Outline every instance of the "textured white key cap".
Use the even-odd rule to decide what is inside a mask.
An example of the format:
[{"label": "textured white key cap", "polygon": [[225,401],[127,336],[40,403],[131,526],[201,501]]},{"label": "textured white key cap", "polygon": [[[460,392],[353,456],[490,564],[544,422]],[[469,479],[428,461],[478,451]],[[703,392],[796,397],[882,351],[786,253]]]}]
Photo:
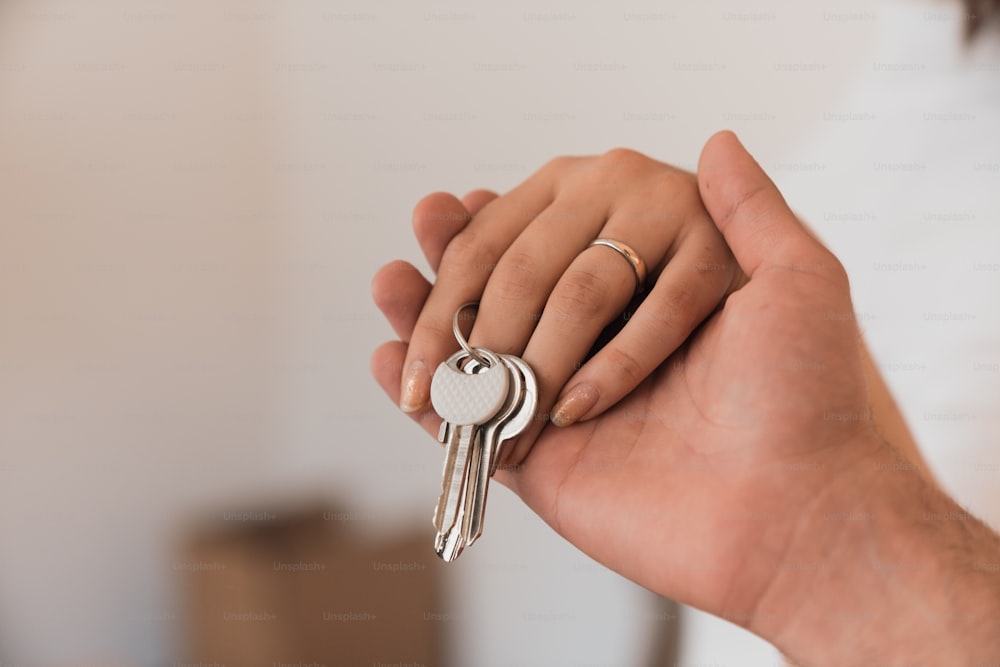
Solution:
[{"label": "textured white key cap", "polygon": [[502,363],[497,363],[474,374],[465,372],[457,366],[457,362],[466,355],[460,351],[438,366],[432,379],[431,388],[431,402],[436,412],[446,421],[454,425],[480,425],[489,421],[499,410],[506,400],[510,382],[509,371]]}]

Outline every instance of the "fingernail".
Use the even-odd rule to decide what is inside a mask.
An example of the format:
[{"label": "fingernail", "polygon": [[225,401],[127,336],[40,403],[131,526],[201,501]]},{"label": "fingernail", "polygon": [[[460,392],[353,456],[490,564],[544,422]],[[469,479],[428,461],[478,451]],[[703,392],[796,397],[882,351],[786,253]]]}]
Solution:
[{"label": "fingernail", "polygon": [[403,387],[400,400],[400,407],[404,413],[413,413],[426,407],[430,389],[431,377],[423,360],[416,360],[409,367]]},{"label": "fingernail", "polygon": [[564,427],[573,424],[594,407],[600,396],[598,389],[594,385],[587,383],[577,385],[572,389],[556,404],[551,413],[551,422],[558,427]]}]

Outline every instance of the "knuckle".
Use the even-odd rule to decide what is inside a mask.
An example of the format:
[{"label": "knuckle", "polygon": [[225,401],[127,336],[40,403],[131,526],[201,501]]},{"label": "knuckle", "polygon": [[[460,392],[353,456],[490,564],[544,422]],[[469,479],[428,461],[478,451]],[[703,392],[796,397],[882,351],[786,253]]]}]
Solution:
[{"label": "knuckle", "polygon": [[419,341],[449,340],[453,338],[451,314],[443,315],[425,311],[419,317],[411,337],[410,348],[417,349]]},{"label": "knuckle", "polygon": [[550,159],[538,170],[537,175],[546,178],[556,179],[565,173],[573,162],[574,158],[567,156],[557,156]]},{"label": "knuckle", "polygon": [[709,286],[721,289],[731,282],[738,267],[731,252],[721,237],[717,233],[708,235],[704,240],[704,250],[696,256],[690,267],[690,272],[693,279],[704,283],[706,292],[712,291]]},{"label": "knuckle", "polygon": [[606,363],[618,376],[629,389],[636,387],[647,377],[647,370],[635,356],[619,346],[609,346],[605,351],[607,356]]},{"label": "knuckle", "polygon": [[632,167],[645,165],[651,161],[647,156],[633,149],[622,147],[616,147],[604,153],[601,157],[601,161],[607,166],[620,167]]},{"label": "knuckle", "polygon": [[675,203],[674,207],[681,210],[695,209],[695,210],[703,208],[698,190],[696,178],[693,174],[669,167],[655,171],[651,179],[651,187],[653,194]]},{"label": "knuckle", "polygon": [[439,277],[443,274],[454,273],[459,280],[468,281],[475,276],[482,273],[489,275],[495,267],[495,255],[491,244],[479,234],[467,230],[458,234],[449,242],[444,251],[438,273]]},{"label": "knuckle", "polygon": [[826,281],[840,289],[849,291],[850,287],[849,275],[846,269],[837,257],[826,248],[817,249],[810,247],[811,243],[803,243],[801,250],[797,256],[802,260],[780,266],[801,276],[807,276]]},{"label": "knuckle", "polygon": [[760,218],[769,214],[766,208],[760,204],[766,197],[768,190],[767,184],[760,184],[743,192],[736,197],[719,221],[720,229],[728,226],[732,221],[742,217],[746,218],[748,223],[756,222]]},{"label": "knuckle", "polygon": [[823,263],[829,267],[830,274],[832,279],[846,288],[849,287],[849,274],[844,266],[837,257],[828,251],[826,251]]},{"label": "knuckle", "polygon": [[595,164],[595,170],[603,177],[611,174],[626,175],[635,178],[647,176],[653,168],[658,168],[663,166],[647,156],[635,150],[628,148],[619,147],[610,150],[598,157]]},{"label": "knuckle", "polygon": [[509,251],[502,256],[490,278],[489,289],[505,300],[516,301],[528,298],[535,292],[539,283],[541,271],[541,267],[537,258],[527,252],[519,251]]},{"label": "knuckle", "polygon": [[554,314],[563,319],[571,321],[590,321],[601,315],[611,294],[611,286],[606,278],[595,272],[584,269],[569,269],[565,274],[550,298],[550,306]]},{"label": "knuckle", "polygon": [[694,285],[689,283],[674,283],[667,289],[659,299],[664,321],[676,328],[689,328],[698,319],[701,312],[700,293]]},{"label": "knuckle", "polygon": [[564,197],[556,200],[554,204],[542,211],[532,219],[532,224],[555,232],[566,225],[576,225],[584,223],[588,217],[588,212],[583,210],[579,206],[569,205],[570,202],[578,201],[575,194],[578,190],[575,184],[567,184]]}]

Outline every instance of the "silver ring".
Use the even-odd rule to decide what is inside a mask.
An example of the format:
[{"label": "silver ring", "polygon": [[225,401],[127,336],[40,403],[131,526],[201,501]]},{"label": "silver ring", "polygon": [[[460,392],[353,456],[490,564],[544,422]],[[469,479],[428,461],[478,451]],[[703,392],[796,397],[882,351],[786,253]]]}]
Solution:
[{"label": "silver ring", "polygon": [[453,332],[456,339],[463,351],[485,367],[490,367],[494,364],[480,353],[477,349],[470,346],[463,335],[459,326],[459,317],[462,312],[469,308],[478,308],[478,302],[469,302],[459,307],[453,316]]},{"label": "silver ring", "polygon": [[647,269],[643,260],[634,249],[622,242],[607,238],[598,238],[590,243],[588,247],[597,246],[605,246],[614,250],[627,260],[631,266],[635,275],[636,285],[635,293],[640,293],[643,289],[647,275]]}]

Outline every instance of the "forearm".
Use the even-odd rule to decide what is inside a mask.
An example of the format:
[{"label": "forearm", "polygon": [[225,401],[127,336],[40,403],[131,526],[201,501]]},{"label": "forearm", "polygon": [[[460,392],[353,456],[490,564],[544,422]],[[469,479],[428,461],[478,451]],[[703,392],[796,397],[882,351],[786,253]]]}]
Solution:
[{"label": "forearm", "polygon": [[884,447],[860,464],[854,476],[845,476],[804,513],[803,520],[782,567],[761,602],[752,628],[800,664],[805,666],[896,665],[1000,665],[1000,537],[944,495],[888,447]]}]

